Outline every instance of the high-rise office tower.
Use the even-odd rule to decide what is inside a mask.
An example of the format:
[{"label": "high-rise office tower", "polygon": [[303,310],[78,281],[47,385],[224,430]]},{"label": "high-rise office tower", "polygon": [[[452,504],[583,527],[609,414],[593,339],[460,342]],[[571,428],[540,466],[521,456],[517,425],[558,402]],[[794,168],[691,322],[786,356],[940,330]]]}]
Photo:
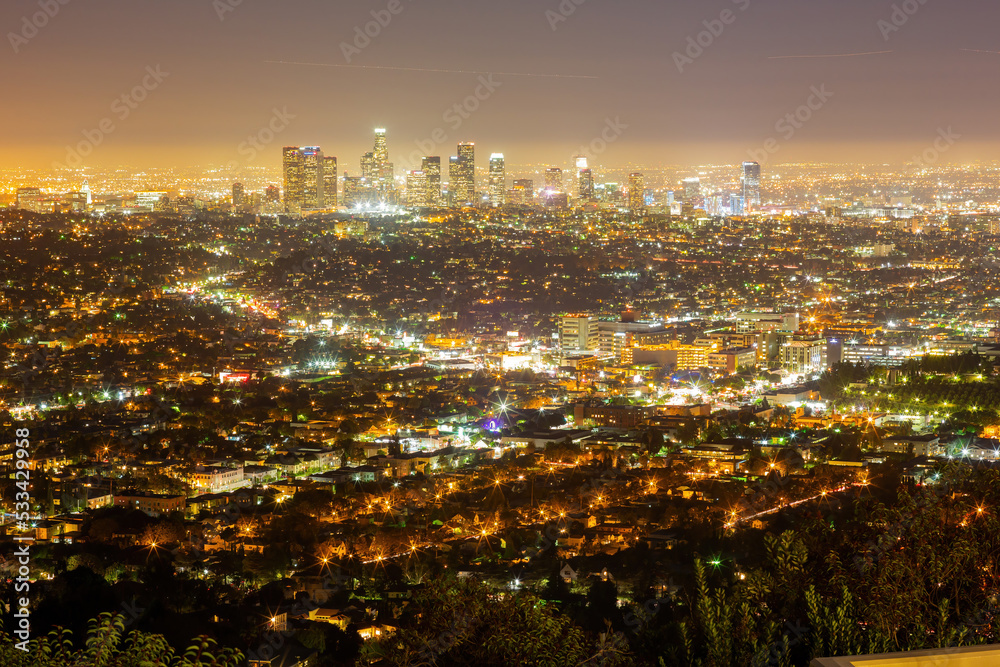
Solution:
[{"label": "high-rise office tower", "polygon": [[375,183],[378,178],[378,171],[374,154],[374,152],[367,152],[361,156],[361,167],[362,177],[371,183]]},{"label": "high-rise office tower", "polygon": [[319,147],[305,147],[301,149],[303,161],[303,210],[315,210],[324,208],[325,160],[322,151]]},{"label": "high-rise office tower", "polygon": [[298,147],[284,147],[283,152],[284,198],[286,212],[294,214],[301,211],[303,194],[303,183],[302,156]]},{"label": "high-rise office tower", "polygon": [[579,170],[578,175],[579,196],[581,200],[588,201],[592,201],[595,197],[595,187],[592,170],[590,168]]},{"label": "high-rise office tower", "polygon": [[561,192],[563,188],[563,170],[559,168],[548,168],[545,173],[545,190],[547,195],[558,192]]},{"label": "high-rise office tower", "polygon": [[324,207],[324,179],[325,161],[320,147],[286,147],[283,151],[283,167],[284,171],[286,212],[296,214],[306,210],[316,210]]},{"label": "high-rise office tower", "polygon": [[641,214],[645,208],[645,179],[643,173],[633,173],[629,175],[628,196],[629,210],[634,214]]},{"label": "high-rise office tower", "polygon": [[490,160],[489,183],[489,193],[490,205],[496,207],[503,206],[506,202],[506,182],[505,159],[503,153],[492,153]]},{"label": "high-rise office tower", "polygon": [[325,161],[320,147],[286,147],[283,152],[283,162],[285,181],[285,196],[286,212],[296,214],[306,210],[316,210],[324,207],[324,177]]},{"label": "high-rise office tower", "polygon": [[441,203],[441,159],[438,155],[433,157],[424,157],[422,160],[422,170],[426,177],[426,198],[428,206],[439,206]]},{"label": "high-rise office tower", "polygon": [[582,200],[586,201],[590,201],[594,199],[595,193],[594,183],[592,170],[589,167],[589,158],[583,155],[574,157],[574,162],[576,170],[576,188],[578,197]]},{"label": "high-rise office tower", "polygon": [[427,182],[427,175],[423,170],[408,171],[406,183],[406,200],[408,205],[414,207],[426,207],[430,204],[428,203]]},{"label": "high-rise office tower", "polygon": [[476,202],[475,177],[475,143],[464,142],[458,145],[458,157],[453,157],[450,163],[450,188],[454,205],[464,205]]},{"label": "high-rise office tower", "polygon": [[744,162],[742,166],[743,170],[742,180],[744,205],[750,210],[757,209],[761,203],[761,165],[757,162]]},{"label": "high-rise office tower", "polygon": [[280,202],[280,190],[277,186],[271,185],[266,188],[265,193],[265,198],[267,202],[271,203],[275,203]]},{"label": "high-rise office tower", "polygon": [[456,181],[459,177],[460,165],[459,159],[456,155],[449,158],[449,174],[447,194],[447,201],[448,205],[453,206],[457,205],[456,187],[457,187]]},{"label": "high-rise office tower", "polygon": [[324,159],[323,177],[324,183],[324,208],[336,208],[338,204],[338,161],[336,157],[327,155]]},{"label": "high-rise office tower", "polygon": [[232,187],[232,206],[235,212],[244,209],[245,199],[245,189],[243,183],[235,182]]},{"label": "high-rise office tower", "polygon": [[534,204],[534,181],[527,179],[515,179],[513,183],[511,202],[512,204],[525,206]]},{"label": "high-rise office tower", "polygon": [[394,166],[390,163],[385,128],[376,128],[375,133],[375,145],[372,153],[373,165],[373,175],[369,178],[384,201],[394,188]]},{"label": "high-rise office tower", "polygon": [[701,197],[701,185],[700,178],[696,177],[684,179],[683,183],[684,189],[684,199],[685,203],[690,203]]},{"label": "high-rise office tower", "polygon": [[375,141],[373,153],[376,162],[379,167],[380,171],[384,171],[389,163],[389,158],[386,135],[386,129],[382,128],[375,128]]}]

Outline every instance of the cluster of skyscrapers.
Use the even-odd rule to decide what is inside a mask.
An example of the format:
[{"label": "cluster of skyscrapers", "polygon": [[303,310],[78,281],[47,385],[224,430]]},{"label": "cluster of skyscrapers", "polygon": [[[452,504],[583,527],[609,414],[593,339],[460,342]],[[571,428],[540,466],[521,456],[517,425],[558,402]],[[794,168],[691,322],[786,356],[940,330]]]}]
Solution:
[{"label": "cluster of skyscrapers", "polygon": [[[458,143],[457,155],[449,157],[447,192],[442,185],[442,162],[440,156],[424,156],[419,169],[406,172],[404,193],[398,192],[393,164],[390,160],[385,128],[377,128],[373,150],[361,156],[361,174],[356,176],[343,175],[343,193],[338,192],[338,166],[336,157],[324,155],[319,146],[285,147],[283,155],[285,211],[290,214],[335,209],[339,206],[355,207],[404,204],[412,207],[477,206],[531,205],[537,203],[534,182],[529,179],[517,179],[508,191],[505,158],[502,153],[493,153],[490,158],[485,200],[476,188],[476,144],[469,142]],[[683,180],[682,204],[709,210],[714,214],[742,215],[759,208],[761,201],[761,168],[757,162],[743,162],[740,191],[721,196],[703,197],[699,177]],[[557,207],[569,205],[572,189],[577,200],[585,204],[599,201],[593,172],[585,155],[575,158],[575,187],[566,188],[563,170],[555,167],[545,170],[545,188],[540,192],[544,205]],[[643,215],[649,202],[644,174],[637,172],[629,175],[624,193],[614,184],[602,184],[602,193],[606,195],[609,185],[633,214]],[[233,207],[239,209],[245,194],[234,186]],[[670,192],[667,205],[675,205],[674,193]]]},{"label": "cluster of skyscrapers", "polygon": [[338,207],[338,169],[336,157],[324,155],[320,147],[285,147],[283,152],[284,187],[286,212],[292,214]]},{"label": "cluster of skyscrapers", "polygon": [[[362,155],[360,176],[344,175],[342,197],[338,197],[338,171],[336,158],[324,155],[319,147],[285,147],[283,157],[286,212],[291,214],[335,208],[340,205],[351,207],[382,204],[391,205],[404,203],[410,206],[420,207],[478,205],[475,166],[475,144],[466,142],[458,145],[457,155],[450,158],[449,165],[450,186],[447,198],[443,195],[441,158],[437,156],[422,157],[421,169],[407,172],[405,196],[398,192],[394,174],[394,165],[390,161],[385,129],[379,127],[375,132],[374,149]],[[498,206],[506,203],[506,174],[503,154],[493,154],[490,164],[489,197],[490,204]]]}]

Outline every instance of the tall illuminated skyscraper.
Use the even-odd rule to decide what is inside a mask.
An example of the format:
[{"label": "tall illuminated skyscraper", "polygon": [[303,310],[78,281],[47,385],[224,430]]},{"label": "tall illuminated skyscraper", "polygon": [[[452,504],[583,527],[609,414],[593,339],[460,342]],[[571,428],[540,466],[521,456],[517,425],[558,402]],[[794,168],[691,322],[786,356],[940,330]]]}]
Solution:
[{"label": "tall illuminated skyscraper", "polygon": [[645,209],[645,179],[643,173],[633,173],[629,175],[628,196],[629,210],[634,214],[642,214]]},{"label": "tall illuminated skyscraper", "polygon": [[547,196],[557,192],[562,192],[563,185],[562,178],[562,170],[558,167],[551,167],[545,170],[545,195]]},{"label": "tall illuminated skyscraper", "polygon": [[595,197],[595,187],[592,170],[588,168],[579,170],[578,174],[579,196],[582,201],[592,201]]},{"label": "tall illuminated skyscraper", "polygon": [[449,182],[447,194],[448,194],[448,205],[453,206],[457,205],[458,203],[456,192],[457,184],[456,179],[458,179],[460,170],[461,169],[459,159],[456,155],[449,158]]},{"label": "tall illuminated skyscraper", "polygon": [[244,207],[245,199],[245,189],[243,183],[237,182],[232,185],[232,206],[235,211],[239,211]]},{"label": "tall illuminated skyscraper", "polygon": [[286,147],[283,151],[283,165],[285,181],[285,197],[286,213],[297,214],[307,210],[317,210],[324,207],[325,160],[322,151],[319,147]]},{"label": "tall illuminated skyscraper", "polygon": [[489,197],[491,206],[497,207],[502,206],[506,203],[506,183],[505,160],[503,153],[492,153],[490,161],[489,184]]},{"label": "tall illuminated skyscraper", "polygon": [[394,188],[394,166],[390,163],[385,128],[376,128],[375,133],[375,145],[372,153],[373,165],[373,172],[370,179],[378,193],[385,200]]},{"label": "tall illuminated skyscraper", "polygon": [[375,128],[375,143],[373,153],[376,162],[381,172],[385,170],[389,164],[389,157],[386,136],[386,129],[382,128]]},{"label": "tall illuminated skyscraper", "polygon": [[284,147],[283,152],[284,198],[286,212],[292,214],[300,212],[302,204],[303,188],[302,158],[298,147]]},{"label": "tall illuminated skyscraper", "polygon": [[574,157],[574,162],[576,170],[576,184],[577,196],[582,200],[589,201],[594,199],[595,191],[592,171],[589,166],[589,158],[583,155]]},{"label": "tall illuminated skyscraper", "polygon": [[464,142],[458,145],[458,156],[452,158],[450,165],[450,188],[454,205],[464,205],[476,202],[475,177],[475,143]]},{"label": "tall illuminated skyscraper", "polygon": [[430,205],[427,188],[428,182],[426,173],[422,170],[408,171],[406,183],[406,200],[408,205],[414,207],[426,207]]},{"label": "tall illuminated skyscraper", "polygon": [[426,197],[428,206],[439,206],[441,202],[441,159],[438,155],[431,157],[424,157],[422,160],[422,170],[426,176]]},{"label": "tall illuminated skyscraper", "polygon": [[375,157],[373,152],[367,152],[361,156],[361,166],[362,178],[366,179],[369,183],[375,183],[378,178],[378,170],[376,164]]},{"label": "tall illuminated skyscraper", "polygon": [[324,185],[324,208],[336,208],[338,204],[338,161],[336,157],[332,156],[326,156],[324,160],[324,169],[323,173]]},{"label": "tall illuminated skyscraper", "polygon": [[301,149],[303,159],[303,210],[316,210],[324,207],[325,161],[322,151],[319,147],[305,147]]},{"label": "tall illuminated skyscraper", "polygon": [[743,192],[742,193],[745,207],[749,210],[754,210],[760,207],[761,201],[761,165],[757,162],[744,162],[742,166],[743,170],[742,183]]},{"label": "tall illuminated skyscraper", "polygon": [[545,190],[547,195],[558,192],[561,192],[563,188],[563,170],[559,168],[548,168],[545,173]]}]

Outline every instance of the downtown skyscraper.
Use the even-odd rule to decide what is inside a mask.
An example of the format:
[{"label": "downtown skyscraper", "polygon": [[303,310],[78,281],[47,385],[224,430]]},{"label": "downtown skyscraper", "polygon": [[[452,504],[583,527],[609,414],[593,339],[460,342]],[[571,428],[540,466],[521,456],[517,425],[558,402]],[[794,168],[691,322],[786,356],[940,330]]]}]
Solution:
[{"label": "downtown skyscraper", "polygon": [[246,197],[245,187],[241,182],[235,182],[232,187],[232,207],[235,212],[238,212],[243,210]]},{"label": "downtown skyscraper", "polygon": [[552,167],[545,170],[545,193],[547,196],[558,192],[562,192],[563,188],[563,172],[562,168]]},{"label": "downtown skyscraper", "polygon": [[489,181],[489,194],[490,206],[497,207],[503,206],[506,202],[506,182],[505,159],[503,153],[493,153],[490,160]]},{"label": "downtown skyscraper", "polygon": [[338,161],[336,156],[325,156],[323,162],[324,166],[323,170],[324,192],[324,208],[334,209],[339,205],[338,196]]},{"label": "downtown skyscraper", "polygon": [[375,133],[375,143],[373,152],[374,164],[374,187],[384,201],[394,188],[394,170],[393,165],[389,160],[389,153],[387,143],[386,132],[385,128],[376,128]]},{"label": "downtown skyscraper", "polygon": [[577,195],[582,202],[592,201],[595,197],[595,185],[592,171],[589,166],[589,158],[581,155],[574,158],[577,180]]},{"label": "downtown skyscraper", "polygon": [[578,194],[581,201],[588,202],[595,199],[595,184],[592,170],[588,168],[579,170],[578,175],[578,185],[579,189]]},{"label": "downtown skyscraper", "polygon": [[645,209],[645,176],[641,173],[633,173],[629,175],[628,186],[628,205],[630,213],[641,215]]},{"label": "downtown skyscraper", "polygon": [[422,170],[426,177],[425,187],[426,195],[426,201],[428,206],[437,206],[441,205],[441,158],[438,156],[422,158]]},{"label": "downtown skyscraper", "polygon": [[[314,146],[305,147],[284,147],[283,152],[283,162],[285,201],[285,209],[287,213],[297,215],[304,211],[319,210],[326,207],[325,187],[327,180],[326,172],[329,167],[320,147]],[[334,200],[336,197],[336,190],[334,190]]]},{"label": "downtown skyscraper", "polygon": [[459,206],[476,203],[475,172],[475,144],[470,142],[464,142],[458,145],[458,155],[452,157],[450,163],[450,191],[453,205]]},{"label": "downtown skyscraper", "polygon": [[427,186],[428,182],[427,174],[422,170],[415,170],[408,172],[406,182],[406,204],[412,207],[426,207],[430,205]]},{"label": "downtown skyscraper", "polygon": [[744,206],[749,210],[754,210],[760,207],[761,201],[761,165],[757,162],[748,162],[743,163],[742,167],[743,171],[742,178],[742,191]]}]

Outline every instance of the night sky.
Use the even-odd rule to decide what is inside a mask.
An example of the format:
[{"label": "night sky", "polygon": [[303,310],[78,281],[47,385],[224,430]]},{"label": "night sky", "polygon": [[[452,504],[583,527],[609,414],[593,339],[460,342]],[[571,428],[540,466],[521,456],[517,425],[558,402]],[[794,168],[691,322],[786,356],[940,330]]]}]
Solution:
[{"label": "night sky", "polygon": [[[438,127],[446,140],[428,152],[448,157],[459,140],[475,140],[484,163],[491,151],[504,152],[513,166],[536,162],[567,164],[578,149],[600,135],[609,118],[628,126],[596,161],[604,165],[738,163],[773,136],[780,146],[772,161],[903,161],[932,144],[942,128],[961,135],[946,161],[995,160],[1000,154],[1000,52],[1000,4],[993,0],[720,0],[701,1],[563,0],[574,12],[563,17],[559,0],[361,0],[68,0],[37,34],[24,30],[23,18],[40,11],[38,0],[5,0],[0,7],[0,25],[6,34],[0,80],[9,98],[0,108],[1,158],[7,167],[46,167],[66,159],[66,149],[109,118],[113,124],[84,164],[152,166],[222,163],[236,159],[277,166],[282,145],[317,144],[354,172],[375,126],[388,127],[391,156],[399,168]],[[341,43],[354,43],[355,31],[396,1],[399,10],[367,47],[350,55],[354,68],[280,64],[271,61],[347,65]],[[500,85],[458,128],[444,113],[477,91],[479,73],[379,69],[491,71]],[[834,94],[790,137],[775,124],[822,86]],[[239,144],[267,126],[277,108],[295,116],[258,157]],[[717,37],[701,36],[707,48],[680,72],[674,57],[726,10],[729,22]],[[115,100],[143,82],[149,66],[170,74],[134,110]],[[893,4],[916,12],[892,24]],[[784,57],[885,52],[835,58]],[[515,76],[509,73],[565,76]]]}]

